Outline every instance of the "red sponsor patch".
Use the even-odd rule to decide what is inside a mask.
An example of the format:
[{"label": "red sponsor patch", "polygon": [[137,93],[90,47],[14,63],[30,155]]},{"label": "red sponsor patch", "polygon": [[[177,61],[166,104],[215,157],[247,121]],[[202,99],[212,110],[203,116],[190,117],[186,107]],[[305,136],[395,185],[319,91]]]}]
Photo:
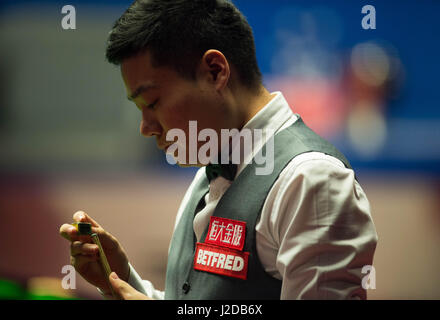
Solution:
[{"label": "red sponsor patch", "polygon": [[227,248],[224,248],[203,243],[196,243],[196,250],[194,260],[194,269],[218,274],[242,279],[246,281],[247,273],[249,252],[244,252]]},{"label": "red sponsor patch", "polygon": [[244,245],[246,228],[246,222],[239,221],[230,219],[211,216],[210,221],[209,229],[205,241],[207,243],[239,250],[242,250]]}]

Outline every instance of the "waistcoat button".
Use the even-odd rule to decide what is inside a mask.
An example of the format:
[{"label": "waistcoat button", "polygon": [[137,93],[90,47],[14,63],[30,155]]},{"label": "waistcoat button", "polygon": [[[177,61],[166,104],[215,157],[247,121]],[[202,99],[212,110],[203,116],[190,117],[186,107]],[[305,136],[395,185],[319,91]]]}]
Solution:
[{"label": "waistcoat button", "polygon": [[185,295],[186,294],[189,292],[190,288],[190,287],[189,283],[185,282],[182,287],[182,289]]}]

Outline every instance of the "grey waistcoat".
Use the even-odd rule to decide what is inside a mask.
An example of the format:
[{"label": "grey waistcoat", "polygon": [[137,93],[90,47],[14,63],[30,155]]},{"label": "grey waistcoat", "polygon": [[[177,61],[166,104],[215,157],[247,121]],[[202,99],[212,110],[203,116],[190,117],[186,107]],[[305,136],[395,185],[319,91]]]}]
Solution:
[{"label": "grey waistcoat", "polygon": [[[274,140],[274,171],[269,175],[255,175],[255,169],[258,165],[254,162],[247,165],[224,194],[215,209],[212,215],[246,222],[246,236],[243,251],[250,252],[247,276],[246,280],[195,270],[193,266],[196,239],[193,229],[193,220],[196,212],[204,206],[203,196],[210,190],[206,176],[198,182],[174,232],[169,252],[166,276],[165,299],[280,299],[281,281],[274,278],[265,272],[257,255],[255,235],[255,226],[257,222],[267,195],[280,173],[293,158],[300,154],[313,151],[325,153],[341,160],[347,168],[351,168],[350,164],[342,154],[333,146],[315,133],[304,124],[300,117],[294,124],[275,135]],[[204,243],[208,230],[208,226],[200,240]]]}]

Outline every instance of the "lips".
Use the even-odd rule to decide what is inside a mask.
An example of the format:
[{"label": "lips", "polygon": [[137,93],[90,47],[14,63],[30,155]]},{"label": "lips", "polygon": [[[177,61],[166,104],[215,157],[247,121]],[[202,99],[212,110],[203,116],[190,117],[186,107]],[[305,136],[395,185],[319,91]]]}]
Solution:
[{"label": "lips", "polygon": [[158,145],[158,148],[164,151],[171,145],[169,144],[165,145]]}]

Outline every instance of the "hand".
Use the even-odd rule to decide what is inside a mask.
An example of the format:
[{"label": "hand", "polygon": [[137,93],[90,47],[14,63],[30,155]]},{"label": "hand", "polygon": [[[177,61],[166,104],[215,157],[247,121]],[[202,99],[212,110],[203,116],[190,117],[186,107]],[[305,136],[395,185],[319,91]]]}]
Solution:
[{"label": "hand", "polygon": [[[115,272],[112,272],[109,277],[110,282],[116,295],[118,295],[120,299],[125,300],[152,300],[152,299],[138,291],[131,286],[126,282],[120,279],[119,278]],[[108,298],[112,298],[111,293],[109,296],[107,293],[106,297]]]},{"label": "hand", "polygon": [[[59,228],[60,235],[71,242],[71,263],[79,274],[87,281],[93,285],[101,289],[104,295],[110,294],[110,290],[109,283],[99,259],[99,253],[98,246],[94,244],[90,236],[86,235],[79,235],[75,227],[70,224],[64,224]],[[117,239],[107,232],[95,221],[83,211],[78,211],[73,216],[73,220],[79,222],[88,222],[92,224],[92,232],[97,233],[111,269],[121,275],[121,278],[128,282],[129,272],[129,268],[127,255]]]}]

